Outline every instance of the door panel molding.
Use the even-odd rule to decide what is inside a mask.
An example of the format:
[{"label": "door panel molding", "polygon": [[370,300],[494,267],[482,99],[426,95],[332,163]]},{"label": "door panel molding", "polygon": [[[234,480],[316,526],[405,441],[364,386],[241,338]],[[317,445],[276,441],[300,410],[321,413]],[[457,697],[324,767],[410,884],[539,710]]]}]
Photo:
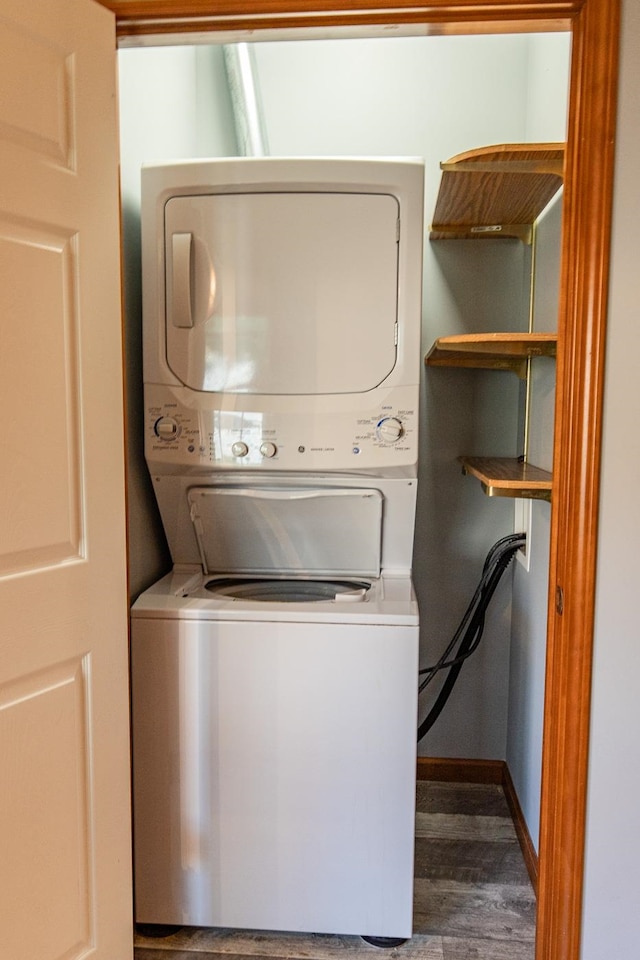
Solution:
[{"label": "door panel molding", "polygon": [[[0,814],[3,823],[21,824],[27,819],[30,829],[7,831],[3,848],[3,870],[14,879],[5,908],[11,912],[11,923],[3,925],[7,956],[82,957],[94,946],[94,855],[89,814],[91,802],[89,741],[90,733],[87,680],[90,658],[90,654],[55,664],[0,686],[0,754],[3,758],[3,776],[10,789],[0,791]],[[33,903],[41,905],[48,915],[37,923],[32,922]]]},{"label": "door panel molding", "polygon": [[[77,288],[78,240],[76,232],[27,218],[0,216],[0,256],[6,270],[0,290],[0,314],[3,318],[3,350],[0,356],[0,376],[3,383],[16,385],[8,390],[18,399],[3,427],[3,439],[13,454],[4,461],[3,484],[6,496],[14,495],[7,514],[0,549],[0,578],[84,560],[84,507],[82,493],[81,432],[79,406],[79,344]],[[19,357],[39,370],[38,378],[27,378],[15,360]],[[23,279],[30,272],[39,281],[27,286]],[[35,319],[46,315],[49,322],[36,329]],[[47,484],[43,489],[43,467],[46,463]]]},{"label": "door panel molding", "polygon": [[[315,29],[404,25],[424,34],[516,32],[571,29],[573,45],[566,167],[554,460],[554,501],[552,511],[546,700],[544,730],[539,899],[536,960],[579,960],[584,856],[586,792],[599,485],[604,348],[608,287],[620,6],[618,0],[497,0],[417,3],[412,0],[352,0],[345,11],[342,0],[176,0],[102,0],[117,16],[117,34],[123,44],[145,35],[190,32],[274,31],[282,28]],[[564,594],[564,613],[556,613],[556,587]]]},{"label": "door panel molding", "polygon": [[0,59],[0,85],[4,93],[0,103],[0,136],[6,144],[13,142],[18,146],[33,151],[40,156],[70,170],[74,169],[73,114],[75,94],[73,90],[73,58],[55,44],[15,23],[2,22],[7,41],[17,53],[10,66]]}]

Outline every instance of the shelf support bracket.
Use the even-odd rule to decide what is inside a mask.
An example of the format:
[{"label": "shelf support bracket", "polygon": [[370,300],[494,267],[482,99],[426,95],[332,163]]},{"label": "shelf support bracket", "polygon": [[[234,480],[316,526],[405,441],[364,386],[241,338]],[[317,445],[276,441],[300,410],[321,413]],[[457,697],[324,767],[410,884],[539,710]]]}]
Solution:
[{"label": "shelf support bracket", "polygon": [[447,239],[449,234],[453,238],[513,239],[517,239],[528,245],[532,243],[532,224],[495,224],[470,226],[462,224],[440,224],[434,223],[429,228],[432,240]]}]

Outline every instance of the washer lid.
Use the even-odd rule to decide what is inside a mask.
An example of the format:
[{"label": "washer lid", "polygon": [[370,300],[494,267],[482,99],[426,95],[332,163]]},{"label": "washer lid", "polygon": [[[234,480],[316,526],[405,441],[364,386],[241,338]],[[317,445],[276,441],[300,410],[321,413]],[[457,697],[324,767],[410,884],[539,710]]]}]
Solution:
[{"label": "washer lid", "polygon": [[315,488],[236,488],[230,487],[192,487],[187,493],[191,518],[198,543],[204,572],[285,573],[289,574],[380,576],[383,495],[377,489]]}]

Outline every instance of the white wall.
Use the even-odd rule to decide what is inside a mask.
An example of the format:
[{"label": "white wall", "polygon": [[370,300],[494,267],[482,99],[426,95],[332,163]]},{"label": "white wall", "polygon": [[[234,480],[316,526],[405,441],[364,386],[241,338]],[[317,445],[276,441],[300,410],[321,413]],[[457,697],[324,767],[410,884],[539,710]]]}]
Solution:
[{"label": "white wall", "polygon": [[638,389],[638,357],[640,350],[640,325],[638,315],[638,280],[640,201],[638,182],[640,152],[640,4],[625,0],[623,10],[621,78],[617,134],[612,259],[605,384],[603,458],[597,572],[595,637],[589,769],[582,960],[637,957],[640,941],[640,832],[637,827],[640,790],[640,765],[638,757],[640,649],[638,551],[640,539],[640,508],[636,483],[640,457],[640,393]]}]

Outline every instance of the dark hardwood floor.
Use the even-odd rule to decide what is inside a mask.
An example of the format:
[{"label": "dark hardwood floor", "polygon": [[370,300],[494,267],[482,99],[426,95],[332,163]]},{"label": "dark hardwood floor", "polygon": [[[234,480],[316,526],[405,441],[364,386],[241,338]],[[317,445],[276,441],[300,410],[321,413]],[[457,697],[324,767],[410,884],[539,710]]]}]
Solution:
[{"label": "dark hardwood floor", "polygon": [[136,937],[135,960],[331,960],[411,960],[534,960],[535,898],[501,786],[489,784],[470,784],[418,781],[417,794],[414,913],[414,936],[404,945],[386,951],[370,945],[358,937],[186,928],[163,940]]}]

